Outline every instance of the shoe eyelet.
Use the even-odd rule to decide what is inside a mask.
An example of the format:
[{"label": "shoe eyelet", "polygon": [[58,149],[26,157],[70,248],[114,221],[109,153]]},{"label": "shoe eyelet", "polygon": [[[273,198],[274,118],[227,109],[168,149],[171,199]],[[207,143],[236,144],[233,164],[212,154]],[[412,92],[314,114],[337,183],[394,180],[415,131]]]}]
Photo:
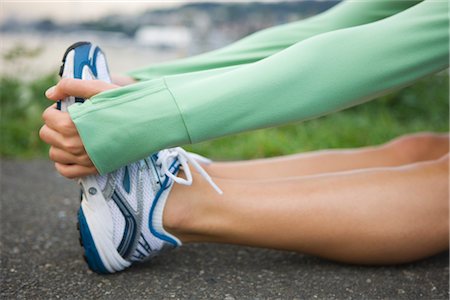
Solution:
[{"label": "shoe eyelet", "polygon": [[95,195],[97,193],[97,189],[93,187],[92,187],[88,189],[89,194],[91,195]]}]

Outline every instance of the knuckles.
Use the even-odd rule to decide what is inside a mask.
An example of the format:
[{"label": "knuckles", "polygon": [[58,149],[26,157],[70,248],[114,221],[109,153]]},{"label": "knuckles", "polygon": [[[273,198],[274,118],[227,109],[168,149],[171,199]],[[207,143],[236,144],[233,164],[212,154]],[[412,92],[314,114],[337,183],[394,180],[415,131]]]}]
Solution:
[{"label": "knuckles", "polygon": [[78,163],[85,166],[89,166],[90,159],[89,158],[86,153],[83,153],[78,156],[77,157]]},{"label": "knuckles", "polygon": [[72,81],[72,79],[68,78],[64,78],[60,80],[57,85],[57,88],[63,91],[67,90],[70,85]]},{"label": "knuckles", "polygon": [[78,150],[77,144],[71,140],[66,140],[62,143],[64,148],[64,149],[70,153],[71,153],[75,154]]},{"label": "knuckles", "polygon": [[84,149],[80,140],[73,138],[71,139],[66,139],[63,143],[64,149],[68,152],[75,155],[80,155],[84,153]]},{"label": "knuckles", "polygon": [[61,133],[62,132],[64,134],[73,134],[76,130],[74,124],[68,115],[61,118],[58,124]]}]

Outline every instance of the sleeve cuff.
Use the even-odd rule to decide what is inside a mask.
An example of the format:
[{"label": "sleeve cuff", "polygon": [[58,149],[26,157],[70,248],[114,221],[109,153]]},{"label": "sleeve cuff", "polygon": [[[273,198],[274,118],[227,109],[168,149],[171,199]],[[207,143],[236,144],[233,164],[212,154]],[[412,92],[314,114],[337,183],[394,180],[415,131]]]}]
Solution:
[{"label": "sleeve cuff", "polygon": [[110,90],[99,94],[81,104],[75,104],[69,107],[69,113],[78,130],[87,152],[100,174],[104,174],[117,169],[129,163],[143,158],[154,152],[166,148],[190,143],[190,138],[177,104],[163,78],[138,83],[121,88]]}]

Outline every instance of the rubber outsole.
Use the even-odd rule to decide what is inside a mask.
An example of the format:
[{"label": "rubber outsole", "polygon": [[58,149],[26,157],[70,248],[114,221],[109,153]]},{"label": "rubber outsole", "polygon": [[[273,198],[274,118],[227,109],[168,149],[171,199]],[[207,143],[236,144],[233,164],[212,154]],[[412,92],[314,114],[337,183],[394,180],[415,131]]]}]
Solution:
[{"label": "rubber outsole", "polygon": [[[66,60],[68,53],[78,47],[84,45],[91,44],[90,42],[84,41],[79,41],[81,42],[77,42],[68,47],[65,52],[62,59],[62,63],[61,65],[58,73],[60,77],[62,77]],[[63,100],[59,100],[58,102],[57,100],[57,107],[55,107],[59,110],[61,110],[61,101]]]},{"label": "rubber outsole", "polygon": [[85,41],[82,41],[75,43],[68,47],[65,52],[62,59],[62,64],[60,68],[59,75],[61,77],[62,77],[64,68],[64,66],[68,53],[72,50],[73,50],[78,47],[83,45],[92,44],[89,42]]},{"label": "rubber outsole", "polygon": [[110,273],[103,264],[99,254],[96,248],[95,243],[90,232],[86,219],[83,212],[81,206],[78,212],[78,223],[80,238],[80,243],[84,249],[84,253],[83,257],[86,262],[91,270],[97,273],[104,274],[110,274]]},{"label": "rubber outsole", "polygon": [[[77,221],[76,226],[79,233],[79,243],[83,250],[83,258],[86,262],[89,268],[93,271],[97,273],[104,274],[110,274],[110,273],[103,264],[99,254],[96,247],[85,216],[83,212],[82,207],[79,208]],[[67,48],[63,56],[62,60],[62,64],[59,71],[59,76],[62,78],[68,54],[73,50],[81,46],[85,45],[89,45],[92,43],[84,41],[82,41],[73,44]],[[61,110],[61,100],[57,102],[57,109]],[[80,190],[80,203],[82,202],[83,196],[83,192],[84,191]]]}]

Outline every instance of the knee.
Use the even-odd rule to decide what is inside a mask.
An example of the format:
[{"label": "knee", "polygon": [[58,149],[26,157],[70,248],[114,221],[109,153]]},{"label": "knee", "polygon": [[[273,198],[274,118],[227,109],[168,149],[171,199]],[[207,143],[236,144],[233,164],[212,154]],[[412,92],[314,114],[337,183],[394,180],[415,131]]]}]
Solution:
[{"label": "knee", "polygon": [[439,134],[428,132],[406,135],[399,137],[386,144],[387,147],[397,156],[408,163],[430,159],[435,159],[442,156],[444,151],[448,152],[448,145],[449,139],[448,134]]}]

